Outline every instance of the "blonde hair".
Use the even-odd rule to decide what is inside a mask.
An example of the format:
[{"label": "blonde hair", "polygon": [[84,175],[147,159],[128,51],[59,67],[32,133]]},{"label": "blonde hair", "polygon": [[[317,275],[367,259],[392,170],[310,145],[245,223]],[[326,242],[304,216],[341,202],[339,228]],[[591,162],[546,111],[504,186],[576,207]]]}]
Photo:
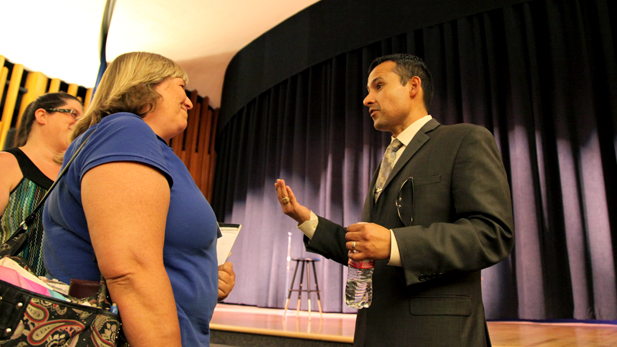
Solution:
[{"label": "blonde hair", "polygon": [[92,100],[84,116],[77,121],[71,135],[71,141],[82,134],[90,127],[100,122],[105,116],[119,112],[130,112],[143,117],[156,108],[158,99],[162,96],[155,90],[156,85],[169,78],[181,78],[188,84],[188,77],[185,71],[175,62],[158,54],[145,52],[133,52],[120,55],[109,65],[102,77]]}]

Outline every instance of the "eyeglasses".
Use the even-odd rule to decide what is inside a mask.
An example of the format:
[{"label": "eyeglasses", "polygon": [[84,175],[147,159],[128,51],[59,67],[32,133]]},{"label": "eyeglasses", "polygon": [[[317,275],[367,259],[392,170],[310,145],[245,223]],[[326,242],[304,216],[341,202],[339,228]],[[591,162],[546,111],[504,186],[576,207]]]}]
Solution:
[{"label": "eyeglasses", "polygon": [[77,111],[73,109],[55,108],[47,108],[46,111],[51,112],[55,112],[68,113],[75,117],[79,116]]},{"label": "eyeglasses", "polygon": [[[398,216],[403,225],[408,226],[412,225],[414,220],[413,216],[415,207],[414,200],[414,182],[413,177],[410,177],[404,181],[399,190],[395,203],[397,210]],[[404,222],[408,220],[408,223]]]}]

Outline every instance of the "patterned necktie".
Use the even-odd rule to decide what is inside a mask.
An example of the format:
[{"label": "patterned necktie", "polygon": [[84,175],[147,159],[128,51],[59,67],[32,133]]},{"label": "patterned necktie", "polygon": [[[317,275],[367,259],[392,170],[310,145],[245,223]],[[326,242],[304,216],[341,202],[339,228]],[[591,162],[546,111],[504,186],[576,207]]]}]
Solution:
[{"label": "patterned necktie", "polygon": [[385,183],[389,175],[392,170],[393,166],[396,156],[396,152],[402,147],[402,143],[397,139],[395,138],[387,148],[384,155],[383,159],[381,163],[380,171],[376,183],[376,189],[374,197],[376,202],[383,189]]}]

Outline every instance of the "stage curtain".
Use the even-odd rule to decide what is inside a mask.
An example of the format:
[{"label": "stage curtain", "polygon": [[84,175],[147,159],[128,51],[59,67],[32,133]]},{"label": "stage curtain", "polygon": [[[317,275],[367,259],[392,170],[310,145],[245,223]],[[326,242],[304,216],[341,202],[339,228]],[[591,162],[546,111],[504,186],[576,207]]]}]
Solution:
[{"label": "stage curtain", "polygon": [[[221,221],[244,224],[230,257],[237,275],[236,288],[225,302],[283,308],[295,264],[286,257],[312,257],[322,260],[316,264],[323,308],[327,312],[354,312],[344,305],[345,267],[305,251],[297,224],[282,213],[273,186],[277,178],[286,179],[299,201],[318,214],[343,225],[359,222],[363,202],[371,179],[391,135],[376,131],[362,101],[366,94],[367,67],[373,58],[390,53],[409,52],[423,57],[433,74],[436,94],[429,114],[444,124],[466,122],[485,126],[495,135],[510,180],[514,207],[516,244],[510,258],[483,272],[483,290],[488,319],[574,319],[617,320],[617,299],[615,263],[617,252],[617,65],[615,54],[617,5],[609,0],[536,1],[516,4],[413,30],[340,54],[316,64],[264,91],[241,108],[217,135],[218,149],[212,205]],[[365,25],[387,25],[387,17]],[[290,308],[295,308],[298,294],[293,292]]]}]

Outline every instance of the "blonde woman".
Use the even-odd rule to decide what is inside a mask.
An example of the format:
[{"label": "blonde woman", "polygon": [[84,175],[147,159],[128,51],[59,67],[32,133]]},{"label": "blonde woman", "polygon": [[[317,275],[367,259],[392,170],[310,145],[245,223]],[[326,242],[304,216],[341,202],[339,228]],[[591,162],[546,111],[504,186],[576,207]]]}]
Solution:
[{"label": "blonde woman", "polygon": [[[76,124],[73,135],[74,139],[65,156],[66,162],[89,135],[86,144],[50,196],[44,212],[45,237],[44,242],[45,263],[50,275],[68,283],[71,278],[97,280],[102,275],[106,279],[112,300],[118,305],[125,334],[131,346],[209,346],[209,323],[218,298],[225,297],[234,285],[227,285],[219,296],[216,249],[218,230],[216,218],[209,204],[195,184],[184,164],[173,152],[166,142],[186,128],[188,112],[193,106],[185,91],[188,76],[176,63],[160,55],[142,52],[122,54],[112,62],[103,76],[88,111]],[[222,271],[228,276],[234,272],[230,268]]]},{"label": "blonde woman", "polygon": [[[44,94],[28,105],[23,114],[14,142],[14,146],[0,153],[0,166],[2,170],[0,177],[0,243],[5,242],[11,234],[35,207],[54,181],[60,169],[62,155],[68,146],[70,133],[77,119],[83,114],[82,103],[75,97],[65,92]],[[21,254],[28,262],[34,273],[40,276],[45,275],[41,246],[43,234],[41,217],[42,210],[38,211],[36,219],[30,228],[30,235],[25,249]]]}]

